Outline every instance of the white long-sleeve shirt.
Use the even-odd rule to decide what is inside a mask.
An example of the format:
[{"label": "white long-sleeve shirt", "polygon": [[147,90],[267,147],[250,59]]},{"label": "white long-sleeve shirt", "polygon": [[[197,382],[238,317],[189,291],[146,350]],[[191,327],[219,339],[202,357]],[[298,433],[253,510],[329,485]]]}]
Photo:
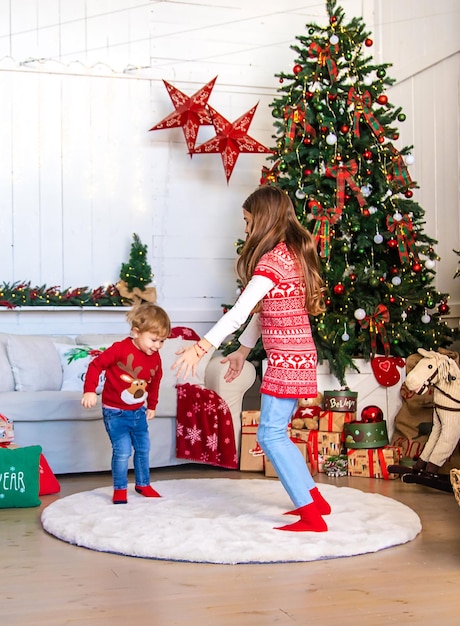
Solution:
[{"label": "white long-sleeve shirt", "polygon": [[[226,313],[219,320],[203,337],[217,348],[227,336],[231,334],[241,326],[247,319],[256,305],[275,285],[272,280],[264,276],[257,275],[252,277],[248,284],[241,294],[232,308]],[[240,335],[239,340],[242,345],[250,348],[254,347],[261,333],[259,315],[254,313],[253,317],[244,332]]]}]

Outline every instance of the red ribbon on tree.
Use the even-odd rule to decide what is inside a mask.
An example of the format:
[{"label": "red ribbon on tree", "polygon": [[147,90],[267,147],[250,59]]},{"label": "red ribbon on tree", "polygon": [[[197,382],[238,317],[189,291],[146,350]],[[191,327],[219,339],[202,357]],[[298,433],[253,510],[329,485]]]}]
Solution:
[{"label": "red ribbon on tree", "polygon": [[365,119],[373,133],[378,137],[384,134],[384,129],[375,116],[371,108],[372,104],[372,100],[369,91],[366,91],[363,95],[356,91],[354,87],[351,87],[348,94],[347,102],[347,106],[353,103],[354,105],[354,133],[356,137],[360,137],[360,131],[359,122],[362,115]]},{"label": "red ribbon on tree", "polygon": [[318,56],[318,64],[322,67],[326,66],[328,70],[329,76],[332,84],[337,80],[338,72],[336,64],[334,60],[331,56],[331,48],[336,54],[339,50],[339,46],[337,44],[331,45],[327,44],[326,46],[322,47],[316,42],[312,42],[309,47],[308,51],[311,56]]},{"label": "red ribbon on tree", "polygon": [[326,173],[337,178],[337,206],[341,211],[345,205],[345,182],[355,192],[356,198],[360,206],[362,207],[366,205],[366,201],[353,177],[358,172],[358,167],[355,160],[351,160],[346,163],[341,163],[336,166],[328,166]]},{"label": "red ribbon on tree", "polygon": [[322,207],[320,203],[313,199],[310,203],[311,211],[316,220],[313,232],[317,245],[319,244],[321,257],[329,258],[330,254],[330,226],[336,223],[342,214],[342,210],[339,207],[327,208]]},{"label": "red ribbon on tree", "polygon": [[285,137],[286,148],[293,142],[295,138],[296,128],[298,124],[302,124],[304,131],[314,137],[316,136],[316,131],[309,123],[306,118],[305,105],[299,105],[295,106],[286,106],[284,110],[284,116],[287,126]]},{"label": "red ribbon on tree", "polygon": [[401,263],[410,263],[410,254],[412,254],[415,260],[418,260],[418,256],[413,229],[412,220],[408,215],[402,216],[399,220],[394,217],[389,215],[387,218],[387,227],[390,233],[394,233],[397,239],[398,249]]},{"label": "red ribbon on tree", "polygon": [[278,173],[278,168],[280,161],[279,158],[270,169],[268,166],[262,166],[260,184],[262,185],[272,183],[276,183],[278,179],[279,171]]},{"label": "red ribbon on tree", "polygon": [[388,167],[388,173],[391,174],[392,179],[391,181],[393,190],[395,191],[406,190],[414,185],[401,154],[391,143],[389,147],[391,155],[391,162]]},{"label": "red ribbon on tree", "polygon": [[390,320],[390,315],[386,306],[380,303],[375,309],[374,314],[366,316],[360,323],[362,329],[369,329],[372,356],[376,355],[377,347],[377,337],[379,334],[384,348],[384,352],[385,356],[389,356],[390,352],[390,347],[385,326]]}]

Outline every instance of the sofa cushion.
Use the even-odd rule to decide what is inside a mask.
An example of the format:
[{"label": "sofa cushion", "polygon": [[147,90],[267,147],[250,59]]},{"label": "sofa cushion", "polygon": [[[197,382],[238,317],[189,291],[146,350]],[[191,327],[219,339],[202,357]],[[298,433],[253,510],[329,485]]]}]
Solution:
[{"label": "sofa cushion", "polygon": [[[56,343],[55,347],[59,354],[63,374],[61,390],[66,391],[76,391],[83,392],[83,386],[87,368],[91,360],[103,351],[108,346],[95,344],[95,347],[84,345],[72,345]],[[105,376],[102,373],[99,387],[95,391],[101,393]]]},{"label": "sofa cushion", "polygon": [[39,465],[42,448],[38,445],[21,448],[10,449],[6,448],[0,448],[0,508],[27,507],[39,506],[41,503],[39,499]]},{"label": "sofa cushion", "polygon": [[[102,413],[99,399],[96,406],[90,409],[85,409],[81,404],[81,393],[72,391],[44,391],[21,393],[13,392],[2,393],[1,401],[4,412],[11,419],[15,425],[19,422],[78,421],[85,421],[102,420]],[[24,445],[16,429],[15,430],[15,444]],[[43,440],[36,443],[44,444]]]},{"label": "sofa cushion", "polygon": [[7,349],[7,343],[8,335],[0,332],[0,392],[13,391],[15,386],[14,381],[13,373],[11,369],[11,365],[8,358]]},{"label": "sofa cushion", "polygon": [[60,390],[62,382],[62,372],[60,358],[51,338],[16,335],[9,335],[7,342],[7,352],[14,378],[16,391],[23,391]]}]

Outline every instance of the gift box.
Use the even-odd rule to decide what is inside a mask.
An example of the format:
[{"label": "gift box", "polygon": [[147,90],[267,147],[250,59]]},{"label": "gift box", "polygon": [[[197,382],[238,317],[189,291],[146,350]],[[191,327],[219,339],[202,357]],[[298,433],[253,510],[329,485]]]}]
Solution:
[{"label": "gift box", "polygon": [[357,449],[380,448],[389,444],[386,422],[384,420],[379,422],[352,422],[344,425],[344,438],[346,447],[352,449]]},{"label": "gift box", "polygon": [[356,420],[356,412],[334,411],[326,411],[321,413],[319,420],[319,430],[322,431],[343,433],[344,424]]},{"label": "gift box", "polygon": [[341,454],[344,450],[341,433],[335,433],[323,431],[312,430],[306,432],[308,433],[307,446],[307,451],[309,460],[311,465],[315,471],[321,471],[319,462],[321,457],[326,457]]},{"label": "gift box", "polygon": [[247,425],[243,424],[241,434],[240,471],[260,472],[264,472],[264,454],[257,441],[257,433],[258,425],[251,424]]},{"label": "gift box", "polygon": [[389,479],[395,479],[399,475],[388,472],[388,466],[394,464],[398,464],[401,456],[401,452],[400,448],[392,446],[381,448],[357,449],[355,450],[351,449],[347,451],[348,463],[348,475],[353,476]]},{"label": "gift box", "polygon": [[324,393],[324,410],[328,411],[341,412],[356,413],[357,409],[357,400],[358,394],[348,389],[342,389],[344,390],[326,391]]},{"label": "gift box", "polygon": [[[308,445],[306,441],[292,439],[296,446],[300,451],[313,477],[318,471],[312,466],[309,460],[308,449]],[[269,459],[265,457],[265,477],[277,477],[277,474],[273,465]]]},{"label": "gift box", "polygon": [[14,441],[14,430],[13,421],[2,414],[0,414],[0,445],[4,444],[8,444]]},{"label": "gift box", "polygon": [[342,454],[338,455],[334,455],[328,456],[319,455],[318,469],[320,473],[324,473],[330,477],[343,477],[348,475],[348,458],[346,454]]},{"label": "gift box", "polygon": [[258,425],[260,421],[260,410],[246,410],[242,411],[242,415],[241,420],[242,426]]}]

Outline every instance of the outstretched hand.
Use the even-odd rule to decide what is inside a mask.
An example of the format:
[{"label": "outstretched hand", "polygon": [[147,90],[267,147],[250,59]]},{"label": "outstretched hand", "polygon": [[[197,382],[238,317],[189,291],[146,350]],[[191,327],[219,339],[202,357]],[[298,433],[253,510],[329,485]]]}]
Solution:
[{"label": "outstretched hand", "polygon": [[193,345],[188,348],[179,350],[175,353],[178,357],[171,367],[172,370],[177,370],[176,375],[177,378],[181,377],[185,380],[187,379],[190,373],[194,376],[196,375],[196,367],[200,359]]},{"label": "outstretched hand", "polygon": [[240,348],[223,359],[221,361],[222,364],[228,363],[229,367],[224,375],[224,380],[229,383],[236,379],[240,375],[244,365],[249,350],[242,346]]}]

